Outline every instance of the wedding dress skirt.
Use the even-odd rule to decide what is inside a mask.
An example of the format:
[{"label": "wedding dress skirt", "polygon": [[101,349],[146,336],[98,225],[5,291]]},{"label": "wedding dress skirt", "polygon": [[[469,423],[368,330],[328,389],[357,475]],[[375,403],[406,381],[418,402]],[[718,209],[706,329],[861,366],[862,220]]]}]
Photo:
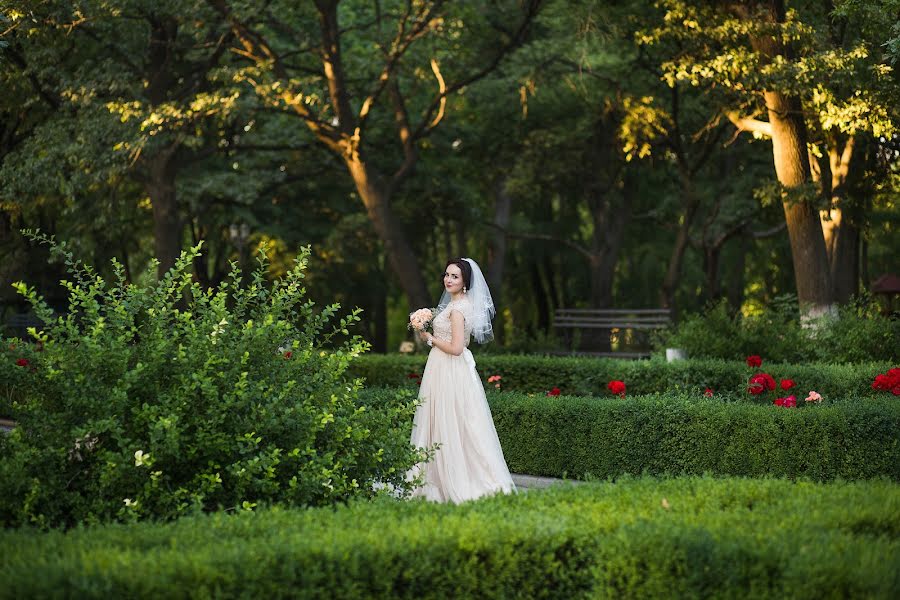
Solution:
[{"label": "wedding dress skirt", "polygon": [[415,414],[411,441],[414,446],[427,448],[439,444],[433,460],[415,466],[409,476],[424,474],[424,485],[415,490],[413,497],[424,497],[431,501],[456,503],[500,492],[515,492],[515,487],[505,461],[481,380],[476,371],[474,358],[467,347],[459,357],[432,348],[421,381],[420,397],[423,401]]}]

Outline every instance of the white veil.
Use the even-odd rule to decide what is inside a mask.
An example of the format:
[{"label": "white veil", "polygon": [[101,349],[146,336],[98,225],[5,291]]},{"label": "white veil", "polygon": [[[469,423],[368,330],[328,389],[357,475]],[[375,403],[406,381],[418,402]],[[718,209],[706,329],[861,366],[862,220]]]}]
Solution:
[{"label": "white veil", "polygon": [[[474,308],[473,314],[472,335],[477,342],[481,344],[487,343],[493,339],[492,320],[496,312],[494,304],[487,283],[479,266],[472,258],[462,258],[470,265],[472,272],[470,285],[467,289],[466,296],[472,303]],[[439,314],[450,302],[452,298],[445,288],[438,305],[435,314]]]}]

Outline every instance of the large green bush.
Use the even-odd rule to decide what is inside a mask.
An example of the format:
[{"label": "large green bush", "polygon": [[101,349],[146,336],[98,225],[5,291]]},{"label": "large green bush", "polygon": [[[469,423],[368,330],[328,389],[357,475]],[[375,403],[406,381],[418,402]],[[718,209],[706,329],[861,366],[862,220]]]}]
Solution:
[{"label": "large green bush", "polygon": [[[296,506],[328,504],[359,495],[374,495],[377,481],[405,488],[404,472],[421,457],[409,447],[407,429],[415,407],[411,394],[373,409],[358,400],[359,382],[346,373],[350,364],[367,346],[347,330],[357,318],[356,313],[335,321],[336,304],[316,312],[303,287],[308,251],[301,253],[293,270],[270,285],[264,281],[264,259],[245,285],[237,268],[217,290],[204,290],[191,281],[191,263],[199,249],[184,255],[162,281],[145,287],[126,283],[120,266],[114,263],[115,281],[109,284],[90,269],[74,261],[62,245],[53,250],[67,260],[74,279],[64,283],[69,293],[69,311],[56,319],[33,289],[20,288],[48,327],[34,334],[38,347],[7,341],[0,365],[0,389],[11,394],[17,429],[0,439],[0,522],[7,525],[33,523],[43,526],[112,519],[171,518],[193,510],[240,510],[277,501]],[[15,364],[27,352],[28,365]]]},{"label": "large green bush", "polygon": [[737,361],[748,355],[763,355],[773,361],[797,363],[811,361],[846,363],[874,361],[900,362],[900,319],[888,317],[879,313],[877,305],[862,299],[847,306],[840,307],[836,315],[822,318],[808,327],[801,327],[795,299],[786,298],[754,316],[732,315],[726,302],[718,303],[703,314],[689,315],[677,325],[657,337],[656,345],[659,350],[665,347],[683,348],[691,358],[714,358]]},{"label": "large green bush", "polygon": [[[706,388],[714,389],[717,397],[752,399],[747,393],[747,382],[754,370],[747,367],[744,360],[694,359],[669,363],[660,358],[639,361],[603,359],[584,357],[555,357],[477,354],[477,368],[487,386],[487,377],[501,375],[501,389],[537,393],[543,393],[557,386],[563,394],[608,396],[607,383],[612,380],[622,380],[627,384],[629,394],[663,393],[669,391],[694,391],[701,397]],[[795,380],[797,393],[804,395],[813,389],[832,401],[883,394],[871,387],[875,376],[893,366],[889,363],[870,363],[849,365],[809,364],[770,364],[767,360],[762,368],[777,379],[788,378]],[[414,386],[424,367],[426,357],[421,355],[408,356],[399,354],[377,355],[360,356],[349,368],[354,374],[365,378],[367,385],[382,387]]]},{"label": "large green bush", "polygon": [[507,462],[512,472],[558,477],[583,478],[589,475],[604,478],[625,474],[696,475],[707,473],[726,476],[809,478],[821,481],[839,479],[855,480],[884,476],[900,482],[900,403],[894,397],[805,406],[790,408],[706,399],[675,394],[642,397],[610,398],[552,397],[508,392],[490,395],[491,410]]},{"label": "large green bush", "polygon": [[157,598],[245,597],[250,598],[648,598],[699,597],[807,598],[846,597],[895,598],[900,588],[900,486],[886,482],[814,484],[769,480],[688,478],[672,480],[636,479],[496,497],[457,506],[415,502],[356,503],[335,509],[268,510],[253,514],[188,517],[169,524],[116,525],[41,534],[28,530],[0,532],[0,545],[16,551],[0,553],[0,597]]}]

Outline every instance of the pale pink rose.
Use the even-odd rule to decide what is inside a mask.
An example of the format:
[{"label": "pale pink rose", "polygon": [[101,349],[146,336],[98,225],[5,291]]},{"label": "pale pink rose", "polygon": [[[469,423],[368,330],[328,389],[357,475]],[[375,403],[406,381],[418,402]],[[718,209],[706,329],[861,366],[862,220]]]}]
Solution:
[{"label": "pale pink rose", "polygon": [[409,327],[416,330],[424,330],[429,325],[433,318],[433,313],[431,309],[425,308],[421,308],[410,314],[410,320]]},{"label": "pale pink rose", "polygon": [[822,396],[818,393],[814,391],[810,391],[808,396],[805,399],[806,402],[821,402],[822,400]]}]

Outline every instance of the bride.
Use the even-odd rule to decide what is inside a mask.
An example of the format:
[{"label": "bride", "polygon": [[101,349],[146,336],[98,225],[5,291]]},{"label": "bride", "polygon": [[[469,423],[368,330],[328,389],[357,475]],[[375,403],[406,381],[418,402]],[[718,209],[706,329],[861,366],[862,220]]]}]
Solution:
[{"label": "bride", "polygon": [[443,277],[444,291],[433,321],[433,334],[423,330],[418,334],[431,348],[421,381],[420,398],[422,402],[415,415],[411,443],[418,448],[440,445],[432,460],[415,466],[410,473],[411,477],[423,475],[424,485],[414,491],[412,495],[439,502],[460,502],[499,492],[515,492],[515,487],[504,458],[480,377],[477,373],[473,356],[467,347],[471,336],[481,344],[493,339],[491,320],[496,311],[485,278],[476,262],[468,258],[458,258],[448,261]]}]

